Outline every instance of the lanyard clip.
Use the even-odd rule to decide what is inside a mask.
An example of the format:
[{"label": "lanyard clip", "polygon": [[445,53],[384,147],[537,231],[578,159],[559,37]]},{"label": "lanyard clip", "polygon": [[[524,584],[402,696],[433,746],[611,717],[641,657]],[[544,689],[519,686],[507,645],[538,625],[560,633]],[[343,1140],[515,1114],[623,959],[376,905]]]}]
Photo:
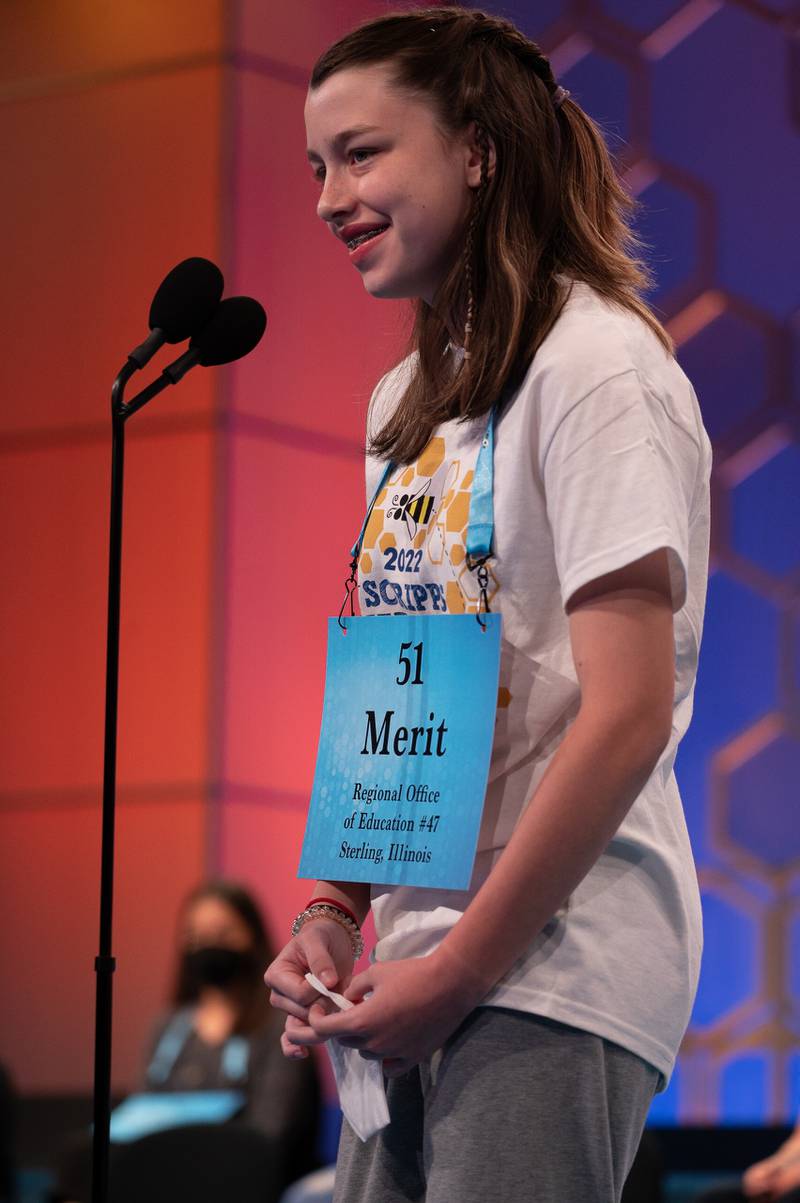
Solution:
[{"label": "lanyard clip", "polygon": [[350,574],[345,583],[345,594],[338,617],[338,624],[344,633],[347,631],[346,622],[342,619],[349,600],[350,612],[350,616],[355,618],[354,599],[354,595],[357,589],[357,579],[356,575],[358,564],[358,551],[356,550],[350,565]]},{"label": "lanyard clip", "polygon": [[465,559],[470,570],[476,573],[476,577],[479,588],[479,602],[476,617],[479,624],[485,632],[486,624],[482,617],[482,613],[488,614],[490,610],[488,595],[489,575],[487,566],[490,555],[473,555],[468,553]]}]

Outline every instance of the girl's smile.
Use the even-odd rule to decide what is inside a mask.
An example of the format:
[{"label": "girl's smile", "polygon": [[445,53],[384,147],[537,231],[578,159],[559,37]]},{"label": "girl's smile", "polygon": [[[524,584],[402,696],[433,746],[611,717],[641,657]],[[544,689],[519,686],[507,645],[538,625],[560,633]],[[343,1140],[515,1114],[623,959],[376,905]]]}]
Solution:
[{"label": "girl's smile", "polygon": [[321,187],[317,214],[348,247],[351,262],[357,267],[370,294],[384,298],[424,298],[429,304],[460,251],[462,235],[470,211],[472,191],[480,181],[480,151],[466,135],[450,139],[438,124],[431,105],[395,83],[391,69],[384,63],[339,70],[308,94],[305,112],[308,137],[308,156]]},{"label": "girl's smile", "polygon": [[350,260],[354,265],[359,266],[365,257],[369,255],[373,248],[383,237],[390,227],[388,225],[382,228],[373,229],[367,234],[361,235],[359,239],[351,241],[351,236],[344,235],[349,247]]}]

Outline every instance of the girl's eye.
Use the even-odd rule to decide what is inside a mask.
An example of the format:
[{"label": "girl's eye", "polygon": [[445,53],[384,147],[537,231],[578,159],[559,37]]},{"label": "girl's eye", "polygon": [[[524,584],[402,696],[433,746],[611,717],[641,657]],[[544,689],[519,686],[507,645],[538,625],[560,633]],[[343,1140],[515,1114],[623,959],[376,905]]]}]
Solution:
[{"label": "girl's eye", "polygon": [[[375,150],[364,148],[356,148],[349,151],[347,157],[353,161],[354,165],[361,165],[377,153]],[[318,183],[322,183],[325,178],[325,167],[321,163],[312,170],[313,177]]]}]

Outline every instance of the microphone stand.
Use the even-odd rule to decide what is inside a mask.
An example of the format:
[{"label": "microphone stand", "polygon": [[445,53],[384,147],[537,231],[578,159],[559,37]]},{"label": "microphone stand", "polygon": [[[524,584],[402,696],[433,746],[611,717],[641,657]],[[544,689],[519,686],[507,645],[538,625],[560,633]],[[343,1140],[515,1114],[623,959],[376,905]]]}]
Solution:
[{"label": "microphone stand", "polygon": [[106,1203],[108,1195],[112,1018],[112,982],[116,964],[111,945],[113,901],[116,769],[118,701],[123,482],[125,421],[134,413],[175,380],[165,373],[143,390],[127,405],[124,401],[124,389],[139,365],[129,358],[116,377],[111,393],[112,449],[107,643],[101,859],[99,953],[95,960],[96,998],[93,1118],[92,1203]]}]

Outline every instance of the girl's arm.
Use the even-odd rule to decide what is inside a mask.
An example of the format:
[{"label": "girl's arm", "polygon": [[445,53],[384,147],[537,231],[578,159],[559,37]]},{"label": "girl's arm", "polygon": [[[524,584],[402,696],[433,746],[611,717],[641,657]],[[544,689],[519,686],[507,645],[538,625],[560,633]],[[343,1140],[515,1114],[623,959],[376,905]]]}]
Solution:
[{"label": "girl's arm", "polygon": [[462,918],[442,943],[444,955],[477,978],[476,988],[490,989],[508,970],[590,870],[612,838],[655,767],[671,733],[674,686],[674,644],[667,553],[659,551],[618,572],[593,582],[573,597],[568,608],[571,645],[581,692],[580,710],[499,861]]},{"label": "girl's arm", "polygon": [[517,960],[597,861],[653,770],[670,736],[674,690],[674,647],[667,552],[660,550],[581,589],[568,606],[570,638],[581,694],[580,709],[499,860],[465,912],[435,952],[426,958],[376,964],[352,981],[347,996],[355,1000],[374,990],[371,997],[350,1012],[325,1017],[317,1007],[310,1010],[311,1023],[319,1036],[340,1035],[352,1046],[396,1060],[395,1071],[400,1072],[435,1049]]},{"label": "girl's arm", "polygon": [[340,882],[317,880],[309,899],[328,898],[340,903],[348,910],[354,913],[359,924],[362,925],[370,909],[370,884],[360,882]]}]

